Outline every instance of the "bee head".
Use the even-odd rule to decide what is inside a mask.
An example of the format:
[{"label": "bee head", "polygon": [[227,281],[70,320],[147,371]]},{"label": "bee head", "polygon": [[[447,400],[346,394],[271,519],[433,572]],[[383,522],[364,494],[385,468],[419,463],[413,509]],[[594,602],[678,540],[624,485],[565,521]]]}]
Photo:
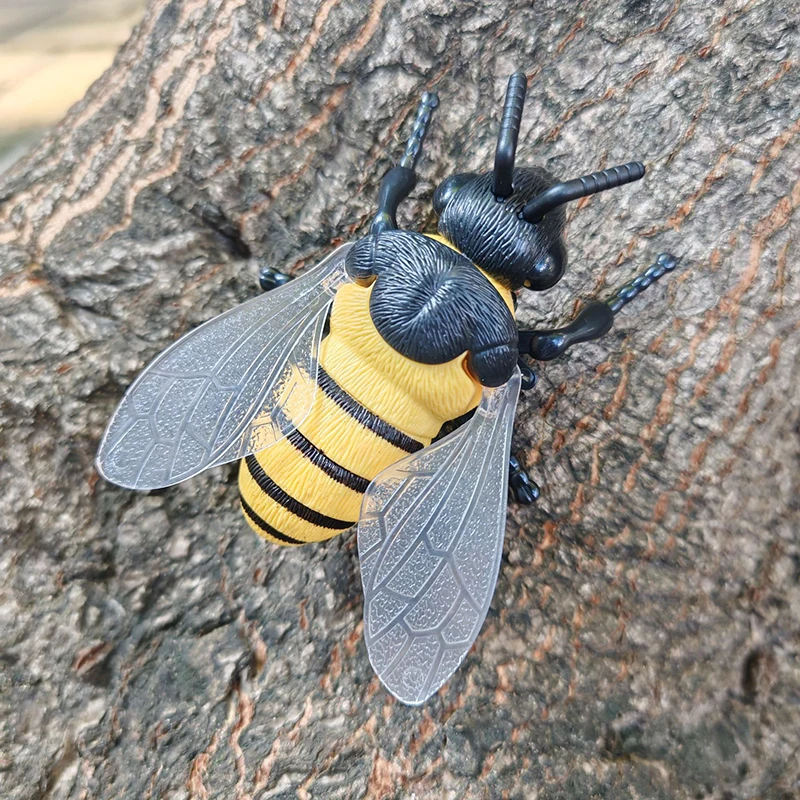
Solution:
[{"label": "bee head", "polygon": [[526,75],[516,72],[509,80],[495,157],[494,170],[486,173],[463,173],[450,176],[437,187],[433,200],[434,209],[439,217],[438,232],[478,266],[512,290],[524,287],[539,291],[548,289],[560,280],[566,268],[567,257],[562,235],[565,219],[564,203],[640,179],[644,174],[644,166],[637,161],[561,183],[545,170],[537,167],[515,168],[514,164],[521,117],[526,91]]},{"label": "bee head", "polygon": [[538,224],[531,224],[521,216],[525,204],[556,182],[543,168],[518,168],[513,171],[513,190],[507,197],[499,201],[492,191],[493,173],[455,175],[441,182],[434,195],[434,208],[439,217],[438,227],[441,234],[478,266],[511,289],[528,288],[539,291],[552,287],[563,276],[567,259],[562,237],[565,214],[563,206],[550,213]]}]

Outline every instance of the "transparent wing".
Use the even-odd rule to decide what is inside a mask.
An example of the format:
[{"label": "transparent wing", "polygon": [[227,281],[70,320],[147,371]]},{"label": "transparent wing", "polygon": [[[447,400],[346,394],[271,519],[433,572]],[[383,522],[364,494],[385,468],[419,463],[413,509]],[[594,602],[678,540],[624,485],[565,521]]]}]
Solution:
[{"label": "transparent wing", "polygon": [[111,419],[98,449],[97,468],[104,478],[123,487],[143,490],[165,487],[187,479],[212,466],[236,460],[271,445],[291,432],[309,413],[315,392],[319,345],[328,308],[337,289],[347,280],[344,263],[350,243],[337,249],[320,264],[289,283],[231,309],[183,336],[155,359],[127,391]]},{"label": "transparent wing", "polygon": [[495,389],[485,389],[480,405],[469,422],[445,438],[389,467],[370,484],[363,501],[358,530],[358,544],[364,594],[365,641],[373,668],[390,692],[405,704],[420,705],[448,680],[467,654],[483,623],[495,588],[502,552],[507,506],[508,462],[515,409],[522,380],[518,369],[506,385]]}]

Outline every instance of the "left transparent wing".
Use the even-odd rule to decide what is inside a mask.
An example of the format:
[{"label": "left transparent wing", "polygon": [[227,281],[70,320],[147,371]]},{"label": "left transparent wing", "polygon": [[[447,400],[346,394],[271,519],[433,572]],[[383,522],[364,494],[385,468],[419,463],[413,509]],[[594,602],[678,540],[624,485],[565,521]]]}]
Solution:
[{"label": "left transparent wing", "polygon": [[479,407],[470,421],[445,438],[389,467],[370,484],[363,501],[358,530],[358,544],[364,594],[365,639],[372,666],[388,690],[404,704],[420,705],[449,679],[473,644],[484,621],[495,587],[502,553],[507,507],[508,462],[515,410],[522,380],[518,369],[505,386],[485,390]]},{"label": "left transparent wing", "polygon": [[160,488],[183,481],[211,467],[233,461],[277,442],[299,425],[310,410],[316,389],[318,351],[327,311],[338,288],[347,281],[345,259],[350,243],[337,249],[313,269],[285,285],[239,305],[186,334],[153,360],[126,392],[107,427],[96,460],[98,471],[108,480],[123,487],[142,490]]}]

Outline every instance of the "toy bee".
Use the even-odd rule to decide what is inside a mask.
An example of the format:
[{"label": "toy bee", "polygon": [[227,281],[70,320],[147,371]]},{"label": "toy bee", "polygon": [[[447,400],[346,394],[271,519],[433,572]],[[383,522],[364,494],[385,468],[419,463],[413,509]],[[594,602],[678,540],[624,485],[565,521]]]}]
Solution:
[{"label": "toy bee", "polygon": [[[397,229],[396,211],[416,184],[415,168],[438,97],[424,93],[404,156],[381,180],[376,214],[367,237],[341,247],[296,280],[270,269],[261,270],[262,295],[230,310],[183,336],[150,364],[123,397],[108,426],[98,452],[97,469],[107,480],[130,489],[149,490],[173,485],[216,465],[241,459],[239,485],[244,518],[259,535],[277,545],[297,545],[325,540],[356,524],[364,595],[365,637],[371,663],[385,686],[403,703],[420,705],[450,678],[477,637],[493,595],[502,554],[509,480],[519,502],[532,502],[539,492],[509,452],[518,392],[533,385],[533,374],[520,355],[543,361],[608,332],[619,309],[678,262],[667,254],[606,302],[589,302],[571,324],[552,330],[518,330],[514,318],[514,293],[523,288],[538,292],[552,288],[565,272],[566,253],[562,238],[564,203],[641,179],[645,168],[638,161],[560,183],[541,167],[515,168],[515,154],[526,89],[526,76],[515,73],[509,81],[492,172],[453,175],[440,184],[433,197],[439,233],[426,235]],[[436,439],[445,426],[474,411],[471,417],[443,438]]]}]

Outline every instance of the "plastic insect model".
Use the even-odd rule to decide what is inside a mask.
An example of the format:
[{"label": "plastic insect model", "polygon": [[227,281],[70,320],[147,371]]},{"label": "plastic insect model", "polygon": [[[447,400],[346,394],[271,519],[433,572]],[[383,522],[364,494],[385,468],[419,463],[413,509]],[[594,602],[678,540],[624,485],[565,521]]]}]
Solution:
[{"label": "plastic insect model", "polygon": [[[297,545],[325,540],[358,523],[358,548],[364,593],[365,639],[371,663],[387,689],[405,704],[421,704],[450,678],[477,637],[492,598],[501,561],[509,482],[518,502],[533,502],[539,490],[509,453],[518,392],[533,385],[534,375],[520,356],[546,361],[608,332],[619,309],[678,263],[663,253],[649,269],[605,302],[589,301],[571,324],[550,330],[518,330],[514,317],[515,291],[547,291],[563,276],[567,260],[562,237],[566,202],[642,179],[645,167],[637,161],[561,183],[539,167],[515,167],[515,154],[526,89],[523,73],[509,79],[493,170],[482,174],[455,174],[438,185],[433,198],[439,233],[426,235],[397,228],[396,211],[416,184],[415,168],[438,97],[424,93],[405,153],[379,184],[378,207],[367,237],[342,246],[296,280],[266,267],[260,275],[265,293],[192,330],[154,359],[124,395],[108,426],[98,452],[97,468],[108,481],[130,489],[147,490],[170,486],[219,464],[241,459],[239,485],[244,518],[257,533],[276,545]],[[472,416],[441,438],[442,428],[472,412]]]}]

